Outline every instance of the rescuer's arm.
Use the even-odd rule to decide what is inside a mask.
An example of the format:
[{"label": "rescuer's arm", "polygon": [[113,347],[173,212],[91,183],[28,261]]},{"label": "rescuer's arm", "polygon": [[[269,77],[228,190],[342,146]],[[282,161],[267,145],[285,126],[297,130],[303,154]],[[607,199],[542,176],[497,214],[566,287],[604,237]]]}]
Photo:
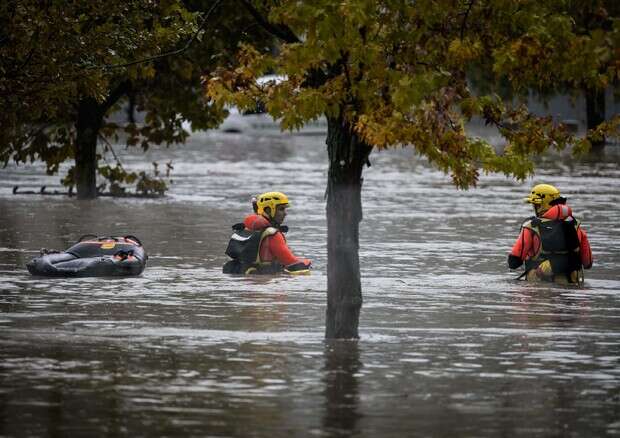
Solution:
[{"label": "rescuer's arm", "polygon": [[300,263],[304,265],[306,269],[311,265],[310,260],[297,258],[288,247],[285,239],[282,233],[278,232],[269,238],[269,249],[275,260],[276,260],[286,267]]},{"label": "rescuer's arm", "polygon": [[520,233],[508,257],[508,265],[510,269],[515,269],[521,266],[530,250],[532,245],[532,240],[531,231],[527,228],[522,228]]},{"label": "rescuer's arm", "polygon": [[593,261],[591,249],[586,232],[580,228],[578,228],[577,233],[580,244],[580,249],[581,261],[584,269],[589,269],[592,267]]}]

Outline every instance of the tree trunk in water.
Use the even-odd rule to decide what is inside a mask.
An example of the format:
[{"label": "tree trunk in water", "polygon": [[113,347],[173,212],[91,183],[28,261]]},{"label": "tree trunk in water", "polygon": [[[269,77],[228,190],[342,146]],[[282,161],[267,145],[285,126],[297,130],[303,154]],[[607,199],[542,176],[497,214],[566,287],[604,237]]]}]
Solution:
[{"label": "tree trunk in water", "polygon": [[[605,104],[605,90],[602,90],[589,88],[585,90],[586,104],[587,130],[594,129],[603,122],[605,121],[605,115],[606,111]],[[592,149],[600,151],[604,146],[606,141],[604,139],[591,139]]]},{"label": "tree trunk in water", "polygon": [[358,338],[359,317],[362,301],[359,260],[359,224],[362,218],[361,192],[363,167],[367,162],[372,148],[357,137],[350,126],[340,118],[328,118],[327,146],[329,158],[329,169],[327,191],[328,262],[328,295],[326,315],[326,339],[341,339]]},{"label": "tree trunk in water", "polygon": [[96,177],[97,165],[97,139],[102,122],[104,113],[100,104],[97,103],[95,99],[89,98],[84,98],[79,102],[78,109],[78,117],[76,127],[77,132],[75,150],[75,181],[78,199],[93,199],[97,197]]}]

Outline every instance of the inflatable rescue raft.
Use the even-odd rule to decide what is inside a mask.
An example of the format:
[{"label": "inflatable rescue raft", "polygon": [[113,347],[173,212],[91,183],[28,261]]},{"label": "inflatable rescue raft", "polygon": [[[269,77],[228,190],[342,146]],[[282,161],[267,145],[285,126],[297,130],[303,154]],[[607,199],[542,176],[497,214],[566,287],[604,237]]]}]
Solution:
[{"label": "inflatable rescue raft", "polygon": [[41,250],[41,255],[27,263],[27,269],[33,275],[37,276],[60,277],[120,276],[136,276],[141,274],[145,268],[148,257],[139,239],[130,235],[122,237],[98,237],[94,235],[85,235],[80,238],[77,243],[64,251]]}]

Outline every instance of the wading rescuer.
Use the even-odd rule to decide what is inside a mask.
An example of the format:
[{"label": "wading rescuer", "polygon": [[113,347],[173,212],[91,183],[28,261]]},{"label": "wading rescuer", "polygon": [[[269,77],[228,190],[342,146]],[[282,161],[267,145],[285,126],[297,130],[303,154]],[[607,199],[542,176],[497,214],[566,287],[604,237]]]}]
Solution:
[{"label": "wading rescuer", "polygon": [[590,269],[593,263],[591,250],[586,233],[580,226],[580,222],[573,217],[571,208],[566,203],[566,198],[562,197],[558,189],[550,184],[540,184],[533,187],[529,196],[523,200],[533,205],[536,215],[523,223],[520,234],[508,257],[508,264],[510,269],[515,269],[519,267],[525,262],[525,273],[521,276],[526,276],[527,280],[534,281],[538,280],[574,283],[579,284],[583,282],[583,269]]},{"label": "wading rescuer", "polygon": [[232,259],[224,265],[223,272],[229,274],[273,274],[283,272],[296,275],[309,273],[311,265],[310,260],[297,258],[288,247],[284,234],[288,231],[288,227],[282,225],[287,213],[289,202],[288,197],[280,192],[268,192],[260,195],[253,201],[254,213],[247,216],[242,223],[233,225],[233,232],[227,248],[226,253]]}]

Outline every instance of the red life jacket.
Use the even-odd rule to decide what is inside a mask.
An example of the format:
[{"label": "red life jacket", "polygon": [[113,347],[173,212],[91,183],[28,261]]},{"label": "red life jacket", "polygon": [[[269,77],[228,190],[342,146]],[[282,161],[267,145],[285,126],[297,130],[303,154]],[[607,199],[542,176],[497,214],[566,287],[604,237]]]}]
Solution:
[{"label": "red life jacket", "polygon": [[[534,269],[545,260],[550,260],[551,264],[557,267],[553,272],[562,273],[567,269],[572,270],[571,266],[588,269],[592,266],[592,254],[586,233],[580,228],[580,222],[573,217],[571,208],[566,205],[554,205],[539,218],[533,218],[525,222],[522,227],[521,232],[511,251],[511,256],[517,257],[526,263],[526,270]],[[574,260],[568,261],[568,257]]]},{"label": "red life jacket", "polygon": [[[263,238],[260,245],[259,252],[259,257],[262,262],[277,262],[285,266],[288,266],[303,261],[294,255],[287,245],[285,236],[280,230]],[[251,231],[258,231],[265,230],[273,225],[263,216],[256,214],[251,214],[244,219],[244,224],[245,228]]]}]

